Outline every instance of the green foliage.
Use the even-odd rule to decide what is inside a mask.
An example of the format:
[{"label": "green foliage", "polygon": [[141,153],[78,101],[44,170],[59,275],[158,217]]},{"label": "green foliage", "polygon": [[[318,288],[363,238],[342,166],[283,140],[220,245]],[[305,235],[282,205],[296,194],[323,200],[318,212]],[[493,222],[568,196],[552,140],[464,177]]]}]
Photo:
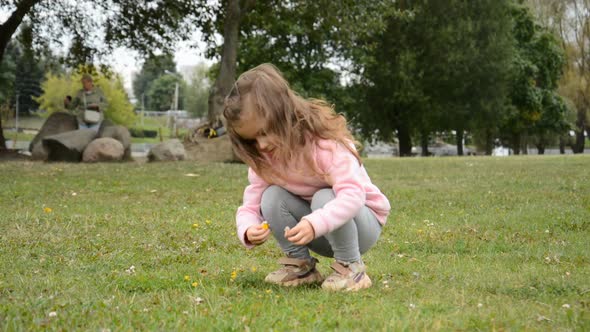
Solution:
[{"label": "green foliage", "polygon": [[[121,78],[117,76],[108,78],[103,74],[98,74],[93,76],[94,84],[101,89],[108,101],[108,107],[105,112],[105,118],[109,119],[115,123],[123,125],[129,125],[135,122],[135,115],[133,111],[133,107],[129,101],[124,89]],[[81,87],[81,74],[77,73],[70,76],[60,75],[54,75],[50,73],[42,84],[43,94],[35,100],[40,103],[40,109],[47,111],[47,115],[58,111],[65,111],[63,101],[66,95],[74,96]]]},{"label": "green foliage", "polygon": [[206,116],[208,108],[208,103],[210,83],[209,77],[208,77],[210,68],[202,63],[190,68],[186,74],[188,77],[188,81],[186,85],[184,102],[185,108],[189,113],[196,117],[202,117]]},{"label": "green foliage", "polygon": [[[283,255],[274,239],[250,251],[242,247],[235,234],[235,212],[247,183],[247,167],[237,164],[206,165],[190,162],[152,164],[140,163],[112,164],[0,163],[0,173],[6,179],[0,182],[0,309],[4,330],[165,331],[333,331],[495,331],[585,331],[590,329],[588,282],[590,275],[590,209],[590,155],[572,156],[489,158],[439,158],[363,160],[374,183],[388,196],[394,207],[376,246],[363,256],[374,286],[359,293],[328,293],[316,287],[284,288],[264,283],[265,274],[278,268],[276,261]],[[319,257],[318,270],[329,275],[331,259]]]},{"label": "green foliage", "polygon": [[[240,47],[238,51],[238,74],[265,62],[273,63],[281,70],[294,89],[306,97],[323,98],[341,107],[343,96],[338,65],[344,58],[344,54],[350,52],[355,38],[368,33],[381,18],[374,13],[387,13],[389,1],[303,1],[271,1],[257,2],[253,7],[246,1],[241,4],[242,16],[240,23]],[[217,20],[210,31],[205,30],[205,38],[210,40],[208,54],[212,58],[220,53],[220,48],[210,36],[216,32],[221,34],[224,20]],[[222,7],[215,12],[218,17],[224,17],[226,8]]]},{"label": "green foliage", "polygon": [[561,133],[567,128],[566,118],[567,106],[557,92],[558,83],[561,77],[565,63],[564,52],[554,35],[542,27],[536,24],[528,7],[522,6],[514,6],[512,12],[514,23],[513,33],[516,39],[517,51],[514,58],[512,68],[512,80],[510,92],[511,108],[502,127],[502,133],[508,140],[508,144],[518,152],[521,143],[521,136],[526,134],[537,135],[542,137],[550,134]]},{"label": "green foliage", "polygon": [[174,58],[172,54],[168,53],[169,54],[155,55],[151,55],[145,60],[139,73],[133,78],[133,88],[134,94],[140,106],[143,98],[144,105],[147,110],[151,110],[152,108],[148,94],[151,84],[160,77],[168,73],[176,73],[176,63],[174,62]]},{"label": "green foliage", "polygon": [[183,109],[182,103],[186,84],[180,75],[176,74],[166,74],[159,77],[151,83],[148,91],[146,95],[150,103],[150,109],[157,111],[165,111],[174,109],[175,95],[175,90],[177,83],[179,87],[178,98],[178,109]]},{"label": "green foliage", "polygon": [[[190,39],[194,26],[201,26],[205,17],[209,16],[211,6],[206,0],[182,0],[152,1],[148,4],[140,5],[136,1],[120,0],[81,0],[73,2],[68,0],[55,0],[49,1],[30,0],[26,1],[0,1],[0,10],[11,15],[16,12],[17,5],[25,3],[33,5],[26,8],[23,20],[32,24],[31,41],[35,46],[41,48],[50,43],[60,43],[68,39],[70,46],[64,60],[73,66],[91,64],[109,55],[115,47],[124,46],[138,51],[142,54],[153,54],[158,52],[171,53],[177,41]],[[9,22],[18,25],[21,21]],[[0,45],[3,49],[6,45]]]},{"label": "green foliage", "polygon": [[402,153],[408,154],[411,146],[410,135],[416,132],[427,134],[434,131],[471,129],[490,125],[505,103],[512,43],[510,32],[509,1],[445,1],[396,2],[394,14],[386,17],[385,29],[374,34],[362,42],[371,46],[363,53],[357,50],[355,57],[361,76],[358,86],[364,96],[361,100],[354,118],[362,127],[365,136],[377,135],[380,139],[391,140],[395,133],[405,149],[400,146]]},{"label": "green foliage", "polygon": [[16,70],[18,58],[18,54],[16,52],[16,48],[14,44],[9,44],[5,53],[4,57],[0,63],[0,106],[10,104],[11,99],[14,95],[14,87],[16,75]]}]

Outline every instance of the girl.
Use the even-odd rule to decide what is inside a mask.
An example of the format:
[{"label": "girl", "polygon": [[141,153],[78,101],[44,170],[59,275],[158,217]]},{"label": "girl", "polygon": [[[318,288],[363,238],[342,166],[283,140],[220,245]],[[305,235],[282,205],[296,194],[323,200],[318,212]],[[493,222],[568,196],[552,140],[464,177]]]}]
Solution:
[{"label": "girl", "polygon": [[238,208],[236,219],[238,237],[247,248],[263,244],[272,234],[286,256],[278,262],[284,267],[267,275],[265,281],[286,286],[322,282],[322,276],[315,267],[317,260],[310,255],[310,250],[320,255],[336,259],[332,265],[333,273],[323,281],[322,287],[329,290],[355,290],[371,287],[361,256],[376,243],[390,210],[390,205],[387,199],[371,181],[354,146],[354,140],[346,125],[346,120],[324,101],[304,99],[292,90],[277,68],[270,64],[263,64],[242,74],[226,98],[224,112],[231,141],[236,154],[249,166],[248,177],[250,184],[244,191],[243,205]]}]

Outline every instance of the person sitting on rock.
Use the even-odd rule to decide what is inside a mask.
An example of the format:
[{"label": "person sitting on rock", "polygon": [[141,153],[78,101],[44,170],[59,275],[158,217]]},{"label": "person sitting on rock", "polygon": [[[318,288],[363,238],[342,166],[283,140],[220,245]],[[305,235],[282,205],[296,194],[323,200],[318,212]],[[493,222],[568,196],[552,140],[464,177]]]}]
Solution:
[{"label": "person sitting on rock", "polygon": [[104,118],[104,112],[108,105],[107,101],[101,89],[94,86],[92,77],[88,74],[83,74],[81,81],[83,88],[79,90],[74,98],[67,96],[64,100],[64,107],[68,110],[75,114],[78,120],[78,124],[80,129],[86,128],[98,131],[101,123]]}]

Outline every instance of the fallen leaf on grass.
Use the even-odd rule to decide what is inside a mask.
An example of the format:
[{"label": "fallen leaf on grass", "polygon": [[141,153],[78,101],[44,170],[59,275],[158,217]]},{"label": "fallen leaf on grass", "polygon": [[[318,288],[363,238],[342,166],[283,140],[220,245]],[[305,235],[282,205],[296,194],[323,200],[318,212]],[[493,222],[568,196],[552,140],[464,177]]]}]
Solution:
[{"label": "fallen leaf on grass", "polygon": [[198,305],[203,303],[204,301],[205,300],[200,297],[191,297],[193,296],[190,297],[192,301],[196,303]]}]

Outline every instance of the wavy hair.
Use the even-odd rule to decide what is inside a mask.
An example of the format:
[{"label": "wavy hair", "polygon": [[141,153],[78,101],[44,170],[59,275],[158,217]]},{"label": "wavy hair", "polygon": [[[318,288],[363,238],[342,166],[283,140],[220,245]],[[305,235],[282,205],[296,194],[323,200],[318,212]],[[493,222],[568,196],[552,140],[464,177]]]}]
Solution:
[{"label": "wavy hair", "polygon": [[279,172],[271,167],[270,161],[258,151],[255,141],[243,139],[235,131],[234,127],[239,125],[242,115],[243,103],[247,101],[253,103],[252,108],[264,122],[263,127],[266,134],[274,136],[278,139],[272,142],[275,147],[273,158],[284,168],[288,167],[289,163],[299,156],[303,157],[307,166],[316,174],[322,175],[313,159],[312,153],[314,146],[319,139],[333,140],[345,146],[357,159],[361,163],[360,156],[352,144],[358,144],[347,127],[345,117],[335,112],[333,106],[322,100],[316,99],[305,99],[292,90],[280,71],[273,64],[262,64],[240,75],[234,86],[225,100],[225,106],[223,114],[226,120],[228,132],[235,152],[239,158],[249,166],[267,182],[273,183]]}]

